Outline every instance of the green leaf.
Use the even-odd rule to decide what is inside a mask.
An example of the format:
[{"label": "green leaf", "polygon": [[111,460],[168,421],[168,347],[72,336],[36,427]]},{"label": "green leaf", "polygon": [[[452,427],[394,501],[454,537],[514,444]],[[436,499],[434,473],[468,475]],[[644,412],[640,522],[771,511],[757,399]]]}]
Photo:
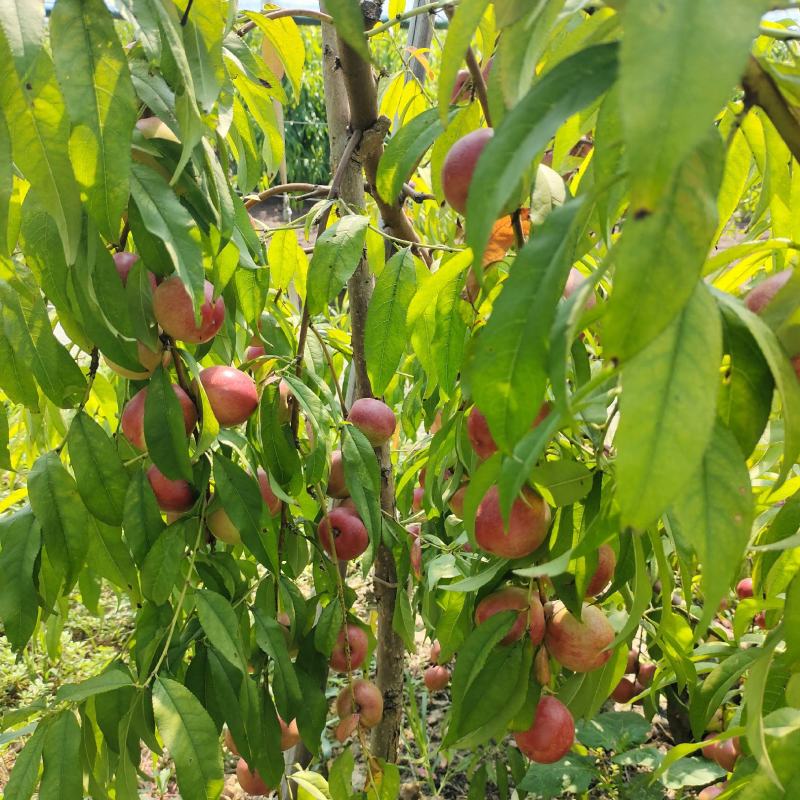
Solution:
[{"label": "green leaf", "polygon": [[217,800],[224,786],[222,755],[216,728],[208,714],[188,689],[172,679],[157,677],[153,690],[153,707],[159,731],[175,762],[178,785],[182,796],[190,800]]},{"label": "green leaf", "polygon": [[15,246],[15,242],[10,241],[10,233],[9,226],[14,185],[13,177],[14,173],[12,158],[12,144],[9,130],[2,112],[0,110],[0,255],[9,257]]},{"label": "green leaf", "polygon": [[[432,108],[423,112],[401,127],[389,140],[378,164],[376,183],[376,188],[381,198],[387,203],[396,203],[401,194],[405,182],[410,179],[423,156],[443,132],[444,128],[437,109]],[[454,118],[457,112],[451,112],[450,119]],[[452,33],[452,27],[448,39]]]},{"label": "green leaf", "polygon": [[4,575],[0,592],[0,619],[3,623],[5,636],[16,651],[22,650],[34,632],[38,615],[38,603],[34,577],[34,568],[41,546],[41,532],[39,523],[31,512],[30,507],[3,519],[0,556],[0,574]]},{"label": "green leaf", "polygon": [[264,503],[257,482],[239,466],[215,451],[214,456],[214,473],[216,489],[222,506],[249,549],[260,558],[266,556],[270,565],[277,566],[277,553],[276,544],[263,536],[261,520],[264,509]]},{"label": "green leaf", "polygon": [[21,326],[15,315],[8,309],[0,307],[0,387],[12,402],[22,404],[28,408],[38,411],[39,405],[39,397],[34,379],[30,367],[30,359],[26,358],[28,352],[24,346],[20,347],[22,336]]},{"label": "green leaf", "polygon": [[407,331],[406,322],[408,309],[416,291],[416,274],[413,257],[409,249],[404,249],[393,256],[386,264],[377,280],[367,313],[364,348],[368,372],[374,394],[381,395],[395,375],[407,345]]},{"label": "green leaf", "polygon": [[61,409],[74,406],[85,395],[86,383],[83,374],[64,346],[60,343],[53,333],[46,305],[38,292],[32,297],[0,280],[0,305],[10,343],[17,351],[21,366],[30,371],[46,396]]},{"label": "green leaf", "polygon": [[381,488],[380,467],[373,448],[363,433],[352,425],[345,425],[342,429],[342,451],[346,486],[350,489],[350,493],[358,512],[370,535],[370,541],[376,546],[380,540],[381,528],[380,493]]},{"label": "green leaf", "polygon": [[123,527],[126,539],[137,564],[142,567],[146,555],[165,527],[151,487],[143,470],[139,470],[131,477],[126,496],[123,517]]},{"label": "green leaf", "polygon": [[197,303],[202,301],[204,286],[204,277],[202,253],[196,237],[196,223],[161,176],[147,167],[133,163],[131,175],[131,194],[146,229],[163,244],[177,273]]},{"label": "green leaf", "polygon": [[727,655],[721,663],[705,676],[703,682],[692,691],[689,706],[689,720],[693,734],[696,738],[700,737],[716,711],[722,703],[728,690],[734,685],[754,661],[761,657],[761,651],[757,648],[745,650],[737,650]]},{"label": "green leaf", "polygon": [[458,71],[465,61],[465,54],[470,47],[474,35],[489,4],[489,0],[465,0],[457,8],[448,26],[447,36],[442,50],[441,67],[438,84],[438,109],[441,125],[446,122],[450,108],[450,102]]},{"label": "green leaf", "polygon": [[[30,183],[39,203],[53,216],[58,227],[67,261],[71,263],[74,259],[81,233],[81,210],[79,193],[68,154],[69,120],[50,56],[45,50],[39,50],[23,76],[15,71],[7,37],[3,29],[0,36],[0,72],[5,78],[0,85],[0,103],[10,130],[14,162]],[[39,13],[34,13],[33,20],[39,18]],[[22,30],[31,30],[27,23]]]},{"label": "green leaf", "polygon": [[285,629],[274,619],[268,616],[260,609],[254,610],[256,641],[260,649],[267,653],[273,661],[274,669],[272,679],[272,686],[278,711],[284,719],[289,720],[295,718],[298,709],[303,701],[302,693],[294,667],[289,657]]},{"label": "green leaf", "polygon": [[576,461],[562,460],[544,462],[533,470],[530,477],[531,482],[536,485],[549,504],[557,506],[571,505],[586,496],[591,489],[593,474],[585,465]]},{"label": "green leaf", "polygon": [[739,301],[724,293],[715,291],[715,296],[721,306],[727,308],[745,324],[758,345],[771,371],[780,395],[783,409],[784,435],[784,457],[780,477],[780,483],[785,479],[800,453],[800,384],[789,359],[771,329],[757,316],[746,309]]},{"label": "green leaf", "polygon": [[605,703],[623,675],[627,661],[628,649],[627,645],[618,647],[613,651],[610,659],[600,668],[587,673],[575,673],[559,688],[558,697],[569,709],[575,718],[582,718],[586,720],[592,720]]},{"label": "green leaf", "polygon": [[629,216],[625,224],[622,237],[615,251],[614,285],[604,323],[604,353],[626,361],[641,350],[665,329],[690,299],[697,284],[717,226],[716,199],[722,176],[724,152],[719,134],[715,130],[681,165],[654,213],[640,218]]},{"label": "green leaf", "polygon": [[116,32],[112,16],[102,0],[60,0],[54,7],[50,22],[51,40],[56,71],[72,125],[69,147],[74,173],[85,200],[88,213],[106,239],[112,241],[117,239],[129,194],[130,142],[137,115],[137,101],[126,58]]},{"label": "green leaf", "polygon": [[254,21],[269,41],[285,69],[288,78],[296,95],[300,95],[303,69],[306,54],[304,41],[297,24],[292,18],[288,17],[276,19],[270,19],[263,15],[255,12],[245,12],[245,16]]},{"label": "green leaf", "polygon": [[590,720],[580,722],[577,727],[576,737],[581,744],[588,748],[601,748],[608,751],[621,752],[635,745],[643,744],[648,740],[651,727],[650,722],[641,715],[632,711],[620,711],[614,712],[602,713]]},{"label": "green leaf", "polygon": [[41,524],[44,546],[51,564],[65,580],[66,586],[70,589],[84,563],[88,542],[86,533],[87,521],[87,512],[79,496],[75,482],[53,451],[39,456],[30,471],[28,481],[29,500],[34,513]]},{"label": "green leaf", "polygon": [[295,274],[305,275],[308,269],[308,258],[299,244],[294,230],[277,230],[270,240],[268,251],[268,259],[270,270],[270,284],[273,289],[287,291]]},{"label": "green leaf", "polygon": [[174,480],[184,479],[191,482],[193,477],[188,447],[183,410],[167,371],[160,364],[153,374],[147,388],[144,416],[144,436],[149,455],[160,471],[168,478]]},{"label": "green leaf", "polygon": [[392,622],[392,628],[401,638],[405,647],[408,652],[412,653],[416,652],[417,646],[415,640],[416,628],[415,624],[416,620],[407,591],[398,591],[396,596],[395,607]]},{"label": "green leaf", "polygon": [[734,0],[726,6],[724,23],[719,19],[719,5],[712,0],[678,0],[668,3],[646,0],[627,3],[623,16],[624,34],[620,51],[620,96],[628,171],[630,177],[633,210],[652,209],[681,162],[703,139],[719,111],[728,101],[742,73],[762,15],[769,7],[767,0]]},{"label": "green leaf", "polygon": [[222,596],[212,591],[205,589],[200,589],[195,595],[195,601],[201,625],[210,643],[220,655],[233,665],[238,668],[243,675],[247,675],[247,660],[244,655],[239,630],[239,621],[230,603]]},{"label": "green leaf", "polygon": [[269,472],[283,488],[290,488],[303,478],[299,455],[294,443],[289,426],[280,424],[281,401],[276,383],[266,386],[262,394],[259,410],[261,441],[266,466]]},{"label": "green leaf", "polygon": [[335,597],[323,608],[314,630],[314,645],[317,651],[327,658],[331,655],[339,633],[343,627],[344,621],[341,605]]},{"label": "green leaf", "polygon": [[130,674],[127,670],[113,666],[102,673],[76,684],[63,684],[56,693],[56,701],[77,704],[90,697],[124,687],[132,686],[133,682]]},{"label": "green leaf", "polygon": [[[506,611],[494,615],[473,630],[461,646],[453,673],[451,688],[451,696],[452,700],[450,725],[455,731],[459,730],[459,716],[462,712],[464,699],[483,668],[490,654],[512,627],[515,617],[514,612]],[[452,739],[448,731],[445,740]]]},{"label": "green leaf", "polygon": [[370,51],[364,34],[365,22],[358,0],[326,0],[326,11],[332,16],[337,33],[364,61],[370,62]]},{"label": "green leaf", "polygon": [[181,568],[184,556],[185,544],[181,532],[182,524],[177,524],[164,529],[152,545],[147,553],[142,565],[141,576],[142,594],[157,605],[162,605],[167,601],[181,574]]},{"label": "green leaf", "polygon": [[39,778],[39,769],[45,737],[49,725],[40,723],[21,751],[17,754],[14,765],[4,790],[4,800],[30,800]]},{"label": "green leaf", "polygon": [[137,570],[130,551],[123,539],[121,529],[117,526],[108,526],[96,520],[90,520],[89,531],[89,544],[87,560],[98,574],[122,590],[130,592],[134,600],[139,601],[139,582]]},{"label": "green leaf", "polygon": [[37,0],[15,0],[0,7],[0,30],[7,41],[18,74],[24,78],[31,69],[44,43],[45,23],[44,6]]},{"label": "green leaf", "polygon": [[715,405],[722,346],[719,315],[707,290],[699,284],[691,300],[671,325],[623,368],[619,426],[616,437],[618,494],[623,524],[642,529],[652,523],[679,494],[699,467],[713,430]]},{"label": "green leaf", "polygon": [[510,451],[528,430],[538,413],[547,382],[547,359],[550,331],[555,315],[558,298],[562,295],[573,259],[583,201],[577,200],[557,209],[517,256],[511,268],[509,277],[495,302],[489,322],[473,342],[465,369],[464,379],[477,406],[486,417],[493,436],[499,447]]},{"label": "green leaf", "polygon": [[48,725],[44,740],[43,753],[43,770],[39,793],[40,800],[83,800],[83,778],[80,754],[81,744],[81,729],[73,711],[64,710]]},{"label": "green leaf", "polygon": [[764,432],[770,413],[774,384],[770,368],[756,342],[744,323],[728,307],[721,307],[724,337],[724,350],[730,357],[730,363],[721,383],[718,402],[718,413],[722,422],[732,431],[744,455],[750,455]]},{"label": "green leaf", "polygon": [[597,776],[597,765],[596,760],[593,756],[570,753],[562,759],[552,764],[532,764],[522,781],[517,788],[523,792],[532,792],[544,798],[558,798],[563,796],[565,792],[578,796],[582,795],[587,792]]},{"label": "green leaf", "polygon": [[727,773],[725,769],[705,758],[682,758],[670,764],[660,777],[661,782],[667,789],[677,789],[689,786],[701,786],[724,777]]},{"label": "green leaf", "polygon": [[625,623],[617,633],[610,647],[611,649],[628,640],[631,634],[640,626],[642,618],[652,599],[652,587],[644,551],[643,543],[640,535],[636,533],[631,533],[634,554],[635,566],[634,588],[632,601],[629,610],[629,616]]},{"label": "green leaf", "polygon": [[67,439],[71,465],[76,479],[77,489],[88,510],[100,520],[110,525],[120,525],[123,518],[123,511],[129,480],[114,444],[101,426],[81,410],[73,419]]},{"label": "green leaf", "polygon": [[362,256],[369,218],[358,215],[350,215],[341,218],[322,233],[316,242],[308,270],[307,287],[307,302],[309,313],[316,314],[324,311],[328,303],[336,297],[356,269]]},{"label": "green leaf", "polygon": [[704,599],[704,612],[695,630],[696,638],[702,634],[739,571],[741,562],[749,540],[754,513],[754,507],[748,469],[734,436],[729,430],[718,424],[700,466],[673,505],[673,513],[679,524],[682,538],[693,547],[702,565],[702,580]]},{"label": "green leaf", "polygon": [[617,47],[614,43],[587,48],[559,63],[539,80],[514,109],[507,114],[484,150],[477,164],[470,187],[467,206],[467,244],[472,248],[476,263],[481,260],[494,223],[513,194],[521,176],[527,171],[536,155],[542,152],[563,122],[590,104],[611,87],[616,77]]},{"label": "green leaf", "polygon": [[351,800],[352,792],[352,776],[355,765],[355,761],[351,748],[348,747],[336,758],[331,766],[329,774],[329,789],[332,800]]},{"label": "green leaf", "polygon": [[205,111],[211,112],[226,78],[222,49],[223,33],[225,29],[224,4],[219,0],[194,0],[191,11],[182,27],[186,56],[192,75],[196,100]]},{"label": "green leaf", "polygon": [[489,654],[484,665],[471,683],[462,701],[462,707],[456,715],[454,708],[443,744],[467,748],[472,748],[493,738],[501,738],[513,718],[525,702],[532,667],[533,649],[527,639],[510,646],[494,647]]}]

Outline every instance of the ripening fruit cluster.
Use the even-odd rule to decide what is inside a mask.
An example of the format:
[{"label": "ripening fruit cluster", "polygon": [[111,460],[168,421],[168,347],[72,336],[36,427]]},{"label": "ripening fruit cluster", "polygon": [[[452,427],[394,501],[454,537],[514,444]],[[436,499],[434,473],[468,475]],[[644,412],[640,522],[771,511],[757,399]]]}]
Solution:
[{"label": "ripening fruit cluster", "polygon": [[[171,385],[181,411],[186,435],[190,435],[198,423],[198,396],[201,386],[213,414],[221,427],[235,427],[247,422],[259,404],[258,386],[250,375],[230,365],[213,365],[200,370],[197,381],[185,388],[177,384]],[[214,298],[212,283],[204,281],[204,296],[196,315],[190,295],[179,277],[174,275],[159,283],[154,275],[148,271],[147,276],[152,295],[152,307],[158,328],[174,340],[195,344],[207,343],[217,334],[225,320],[225,307],[221,297]],[[147,469],[147,476],[160,509],[171,514],[179,514],[191,509],[197,498],[196,491],[187,480],[169,478],[154,464]],[[123,436],[137,450],[148,451],[145,418],[149,386],[144,386],[123,407],[120,423]],[[147,380],[160,364],[166,366],[172,361],[169,351],[155,352],[139,341],[139,358],[144,368],[142,372],[131,372],[109,362],[112,369],[132,380]],[[222,508],[216,508],[209,513],[208,524],[213,534],[223,541],[233,544],[240,542],[239,534]],[[257,476],[263,500],[273,515],[279,512],[281,503],[271,488],[266,473],[260,470]],[[138,259],[134,253],[118,252],[114,258],[121,281],[126,284],[131,269]],[[281,394],[284,399],[288,391],[281,386]],[[194,397],[189,396],[186,389],[194,393]]]}]

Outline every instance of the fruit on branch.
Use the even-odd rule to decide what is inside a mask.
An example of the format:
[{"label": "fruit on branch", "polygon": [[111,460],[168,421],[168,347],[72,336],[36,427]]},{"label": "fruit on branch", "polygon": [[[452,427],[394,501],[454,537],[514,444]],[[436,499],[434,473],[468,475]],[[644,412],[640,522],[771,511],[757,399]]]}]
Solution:
[{"label": "fruit on branch", "polygon": [[368,649],[368,638],[366,632],[358,625],[349,623],[340,630],[329,661],[331,669],[340,672],[348,672],[345,645],[345,635],[349,644],[350,654],[350,665],[352,670],[358,669],[365,661]]},{"label": "fruit on branch", "polygon": [[170,480],[153,464],[148,470],[146,474],[160,509],[169,512],[184,512],[191,508],[195,501],[195,494],[189,483],[184,480]]},{"label": "fruit on branch", "polygon": [[475,611],[475,624],[480,625],[492,616],[505,611],[514,610],[519,612],[511,628],[500,642],[501,644],[508,645],[520,640],[524,634],[528,621],[529,600],[527,590],[520,587],[507,586],[484,597],[477,605]]},{"label": "fruit on branch", "polygon": [[697,800],[714,800],[718,797],[725,791],[728,782],[723,782],[721,783],[712,785],[704,788],[697,796]]},{"label": "fruit on branch", "polygon": [[335,450],[332,454],[327,488],[326,492],[329,496],[337,499],[341,499],[349,497],[350,493],[346,486],[345,479],[343,456],[341,450]]},{"label": "fruit on branch", "polygon": [[413,572],[417,580],[421,580],[422,576],[422,549],[420,537],[416,536],[411,544],[410,553],[410,564]]},{"label": "fruit on branch", "polygon": [[496,556],[512,559],[527,556],[538,548],[546,537],[551,519],[550,508],[536,492],[526,486],[512,505],[508,527],[506,531],[500,507],[499,488],[495,485],[490,488],[478,507],[475,522],[475,539],[482,549]]},{"label": "fruit on branch", "polygon": [[224,743],[228,750],[235,755],[239,756],[240,754],[236,745],[233,739],[230,729],[226,727],[224,731]]},{"label": "fruit on branch", "polygon": [[546,624],[544,609],[538,594],[533,593],[530,598],[528,628],[528,632],[531,640],[534,645],[539,645],[544,639]]},{"label": "fruit on branch", "polygon": [[241,536],[240,532],[233,523],[226,511],[221,506],[209,514],[206,519],[207,527],[215,538],[227,544],[236,545],[241,542]]},{"label": "fruit on branch", "polygon": [[271,487],[267,473],[260,467],[257,470],[257,478],[261,495],[271,515],[274,516],[280,512],[282,507],[282,501],[276,496]]},{"label": "fruit on branch", "polygon": [[574,719],[566,706],[554,697],[547,695],[539,699],[533,723],[528,730],[514,733],[514,737],[518,747],[529,759],[538,763],[548,764],[558,761],[568,753],[574,742],[575,732]]},{"label": "fruit on branch", "polygon": [[[126,251],[119,251],[112,256],[117,271],[123,286],[127,287],[128,276],[135,263],[139,260],[139,255]],[[147,279],[153,291],[156,289],[158,284],[156,276],[151,272],[147,270]]]},{"label": "fruit on branch", "polygon": [[350,685],[346,685],[339,693],[336,702],[337,715],[343,720],[358,713],[361,726],[372,728],[382,720],[384,703],[382,694],[375,684],[365,679],[357,679],[352,682],[352,691]]},{"label": "fruit on branch", "polygon": [[583,604],[581,620],[570,613],[561,601],[557,601],[552,608],[552,616],[547,620],[545,642],[552,656],[566,668],[574,672],[587,672],[599,668],[611,658],[611,650],[606,649],[615,638],[614,631],[602,610],[596,606]]},{"label": "fruit on branch", "polygon": [[637,677],[638,683],[643,687],[649,687],[652,683],[657,667],[656,663],[644,663],[639,666]]},{"label": "fruit on branch", "polygon": [[137,357],[139,362],[144,369],[139,371],[130,370],[115,363],[105,356],[104,359],[107,365],[116,373],[130,380],[143,380],[149,378],[160,363],[166,368],[171,362],[171,354],[160,347],[158,350],[151,350],[148,346],[141,342],[137,342]]},{"label": "fruit on branch", "polygon": [[626,666],[625,674],[637,674],[639,667],[639,652],[635,649],[630,649],[628,655]]},{"label": "fruit on branch", "polygon": [[173,131],[158,117],[148,117],[137,120],[136,127],[145,139],[150,139],[159,138],[177,143],[181,143]]},{"label": "fruit on branch", "polygon": [[433,640],[430,650],[429,661],[434,664],[438,664],[441,653],[441,646],[438,640]]},{"label": "fruit on branch", "polygon": [[448,505],[450,509],[455,515],[461,519],[463,519],[464,509],[464,501],[466,492],[468,487],[468,483],[462,483],[459,487],[448,500]]},{"label": "fruit on branch", "polygon": [[236,772],[237,780],[241,788],[248,794],[261,796],[270,794],[273,790],[264,781],[260,774],[256,771],[251,771],[245,760],[240,758],[236,767]]},{"label": "fruit on branch", "polygon": [[360,721],[360,715],[356,713],[341,719],[334,729],[334,733],[336,738],[340,743],[344,743],[357,729]]},{"label": "fruit on branch", "polygon": [[264,347],[260,345],[249,345],[245,352],[245,361],[249,362],[266,355],[266,351]]},{"label": "fruit on branch", "polygon": [[[124,407],[121,417],[121,427],[123,435],[133,446],[140,450],[147,450],[144,431],[145,406],[148,390],[146,386],[135,394]],[[182,388],[176,384],[172,384],[172,388],[180,404],[183,415],[185,431],[187,435],[192,431],[197,421],[197,413],[193,402]]]},{"label": "fruit on branch", "polygon": [[[487,459],[496,452],[498,448],[492,436],[486,418],[475,405],[474,405],[467,419],[467,435],[476,454],[481,459]],[[531,430],[538,426],[550,411],[550,405],[545,402],[540,408],[538,413],[531,426]]]},{"label": "fruit on branch", "polygon": [[[577,268],[573,267],[570,270],[563,293],[563,297],[568,299],[582,286],[587,279]],[[593,292],[588,297],[584,305],[585,310],[591,310],[596,306],[597,300]]]},{"label": "fruit on branch", "polygon": [[450,149],[445,158],[442,169],[442,187],[445,198],[451,207],[460,214],[465,214],[469,189],[478,160],[485,147],[493,136],[494,132],[492,128],[480,128],[469,133],[457,141]]},{"label": "fruit on branch", "polygon": [[736,586],[736,593],[739,599],[752,598],[754,595],[753,583],[752,578],[748,577],[739,581]]},{"label": "fruit on branch", "polygon": [[361,519],[357,514],[350,510],[339,508],[334,508],[319,522],[318,533],[322,546],[331,557],[343,561],[351,560],[361,555],[367,548],[369,544],[369,535]]},{"label": "fruit on branch", "polygon": [[[737,737],[733,737],[719,742],[712,742],[701,749],[704,757],[715,762],[724,769],[729,772],[733,771],[736,761],[741,753],[740,744]],[[705,739],[713,738],[716,734],[709,734]]]},{"label": "fruit on branch", "polygon": [[296,720],[293,720],[287,725],[282,718],[278,716],[281,734],[281,750],[286,751],[298,744],[301,738],[299,732]]},{"label": "fruit on branch", "polygon": [[551,679],[551,674],[549,654],[546,647],[542,646],[537,651],[534,661],[534,677],[541,686],[545,686],[549,684]]},{"label": "fruit on branch", "polygon": [[766,611],[761,611],[756,614],[753,620],[754,625],[759,628],[763,630],[767,630],[766,617]]},{"label": "fruit on branch", "polygon": [[244,423],[250,416],[258,405],[258,394],[256,384],[250,376],[238,369],[230,366],[217,365],[203,369],[200,373],[200,380],[206,393],[214,415],[221,426],[231,427]]},{"label": "fruit on branch", "polygon": [[632,698],[638,694],[635,681],[628,678],[623,677],[611,693],[611,698],[616,702],[626,704],[630,702]]},{"label": "fruit on branch", "polygon": [[426,687],[431,693],[445,689],[450,682],[451,674],[449,668],[442,666],[434,665],[426,668],[423,675],[423,679]]},{"label": "fruit on branch", "polygon": [[418,512],[422,510],[422,504],[424,496],[424,487],[416,487],[413,491],[411,508],[414,513]]},{"label": "fruit on branch", "polygon": [[181,279],[177,275],[167,279],[156,288],[153,295],[153,309],[157,322],[166,333],[178,340],[195,344],[208,341],[218,332],[225,318],[225,306],[221,297],[214,300],[214,286],[208,281],[204,281],[204,300],[200,308],[200,322],[197,324],[191,297]]},{"label": "fruit on branch", "polygon": [[748,293],[744,300],[746,307],[753,313],[759,314],[767,307],[782,288],[787,284],[793,273],[793,269],[787,269],[772,275],[761,282]]},{"label": "fruit on branch", "polygon": [[378,447],[389,441],[396,429],[396,418],[394,413],[388,405],[374,398],[362,398],[355,401],[351,407],[347,419],[363,433],[373,447]]},{"label": "fruit on branch", "polygon": [[593,597],[599,594],[609,583],[613,577],[616,564],[616,555],[612,547],[608,544],[602,544],[598,550],[598,554],[597,566],[587,585],[585,593],[587,597]]},{"label": "fruit on branch", "polygon": [[461,69],[457,73],[450,100],[451,104],[455,104],[469,98],[471,87],[471,77],[469,71],[465,69]]}]

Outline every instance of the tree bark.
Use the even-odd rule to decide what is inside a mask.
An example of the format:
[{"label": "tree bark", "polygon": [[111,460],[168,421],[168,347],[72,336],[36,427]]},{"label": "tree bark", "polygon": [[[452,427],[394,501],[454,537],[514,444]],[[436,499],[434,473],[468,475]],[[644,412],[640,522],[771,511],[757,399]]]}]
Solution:
[{"label": "tree bark", "polygon": [[[334,172],[353,131],[360,131],[362,138],[358,150],[346,169],[339,196],[350,206],[361,209],[365,207],[364,176],[370,189],[374,187],[377,165],[383,150],[383,140],[388,130],[388,121],[378,120],[377,86],[370,66],[337,36],[331,25],[323,24],[324,77],[332,161]],[[374,591],[378,608],[377,685],[384,696],[384,717],[372,732],[371,749],[374,756],[390,761],[396,761],[402,713],[404,650],[402,640],[394,631],[393,622],[397,588],[396,568],[391,550],[381,543],[375,556],[374,571]],[[362,259],[348,284],[348,293],[351,333],[354,399],[373,396],[363,351],[367,312],[373,289],[373,280],[366,259]],[[417,241],[415,234],[399,203],[389,204],[376,197],[384,225],[394,235],[409,241]],[[395,516],[393,477],[389,447],[375,449],[381,468],[381,506],[384,513]]]}]

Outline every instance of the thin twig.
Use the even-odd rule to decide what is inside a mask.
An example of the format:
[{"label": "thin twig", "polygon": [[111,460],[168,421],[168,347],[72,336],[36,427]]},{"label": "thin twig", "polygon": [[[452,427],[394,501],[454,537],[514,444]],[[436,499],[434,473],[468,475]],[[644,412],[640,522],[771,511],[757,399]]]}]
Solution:
[{"label": "thin twig", "polygon": [[304,193],[306,196],[323,195],[327,194],[330,188],[329,186],[307,183],[288,183],[268,188],[257,195],[248,198],[245,202],[245,207],[248,209],[275,196],[292,193]]},{"label": "thin twig", "polygon": [[459,4],[461,0],[436,0],[436,2],[431,2],[397,15],[390,20],[375,27],[366,32],[366,37],[373,37],[385,31],[414,17],[427,13],[433,13],[446,7],[453,7]]},{"label": "thin twig", "polygon": [[487,89],[482,71],[472,48],[467,49],[466,58],[466,63],[471,76],[474,90],[483,111],[484,117],[488,126],[493,128]]},{"label": "thin twig", "polygon": [[309,327],[317,339],[323,351],[323,354],[328,365],[340,404],[343,416],[347,417],[347,406],[339,382],[338,378],[329,349],[321,336],[312,323],[309,323]]},{"label": "thin twig", "polygon": [[167,343],[170,351],[180,387],[185,391],[195,405],[197,406],[197,399],[194,391],[188,378],[183,361],[173,337],[167,336]]},{"label": "thin twig", "polygon": [[[323,12],[310,9],[279,9],[261,15],[267,19],[278,19],[288,17],[295,17],[317,19],[323,22],[332,23],[334,18]],[[255,21],[250,21],[237,30],[237,35],[242,37],[254,29],[256,25]]]},{"label": "thin twig", "polygon": [[525,240],[524,231],[522,226],[521,213],[521,209],[516,209],[512,215],[512,226],[514,231],[517,253],[525,246]]},{"label": "thin twig", "polygon": [[186,26],[189,16],[194,0],[188,0],[188,2],[185,10],[180,21],[180,26]]}]

